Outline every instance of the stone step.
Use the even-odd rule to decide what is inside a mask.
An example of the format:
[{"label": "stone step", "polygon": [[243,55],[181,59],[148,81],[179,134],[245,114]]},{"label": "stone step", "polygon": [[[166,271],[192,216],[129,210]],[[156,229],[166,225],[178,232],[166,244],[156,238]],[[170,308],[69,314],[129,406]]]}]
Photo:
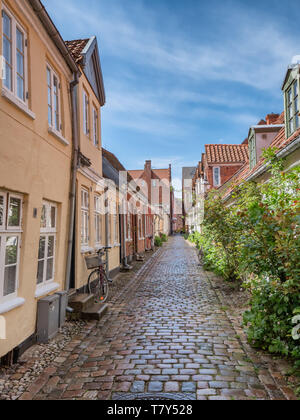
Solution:
[{"label": "stone step", "polygon": [[98,321],[104,316],[108,309],[108,304],[98,303],[96,304],[95,304],[89,308],[83,311],[82,312],[82,319],[89,320],[98,320]]},{"label": "stone step", "polygon": [[94,303],[94,296],[90,294],[76,294],[71,297],[68,303],[70,307],[74,309],[75,312],[82,312],[85,310],[89,309]]}]

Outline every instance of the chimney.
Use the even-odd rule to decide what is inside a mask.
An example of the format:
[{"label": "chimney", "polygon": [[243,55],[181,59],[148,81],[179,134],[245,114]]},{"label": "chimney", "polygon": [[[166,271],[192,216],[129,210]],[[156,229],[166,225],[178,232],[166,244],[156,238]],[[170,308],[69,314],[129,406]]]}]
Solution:
[{"label": "chimney", "polygon": [[267,125],[272,125],[276,124],[276,122],[280,115],[278,114],[271,113],[266,116],[266,121]]},{"label": "chimney", "polygon": [[152,162],[151,160],[146,160],[145,165],[145,170],[151,170]]}]

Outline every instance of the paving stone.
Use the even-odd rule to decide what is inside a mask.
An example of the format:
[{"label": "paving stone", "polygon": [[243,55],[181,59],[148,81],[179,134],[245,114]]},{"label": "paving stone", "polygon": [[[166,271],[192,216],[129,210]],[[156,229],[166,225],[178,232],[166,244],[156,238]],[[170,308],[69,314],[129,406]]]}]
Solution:
[{"label": "paving stone", "polygon": [[[289,366],[283,361],[272,368],[274,362],[270,356],[259,354],[250,347],[244,337],[238,320],[228,312],[229,319],[223,309],[222,296],[212,286],[215,276],[206,272],[200,267],[196,251],[181,236],[172,237],[144,266],[134,267],[134,273],[122,273],[111,285],[110,309],[100,322],[90,321],[56,354],[40,376],[26,384],[20,398],[24,400],[39,399],[71,399],[102,400],[111,399],[114,393],[139,394],[146,393],[193,393],[198,400],[255,399],[294,399],[295,395],[286,383],[284,375]],[[19,370],[13,372],[11,381],[21,381],[28,369],[22,365]],[[3,395],[1,374],[0,377],[0,400]],[[257,372],[253,365],[262,367]],[[118,284],[124,287],[117,291]]]}]

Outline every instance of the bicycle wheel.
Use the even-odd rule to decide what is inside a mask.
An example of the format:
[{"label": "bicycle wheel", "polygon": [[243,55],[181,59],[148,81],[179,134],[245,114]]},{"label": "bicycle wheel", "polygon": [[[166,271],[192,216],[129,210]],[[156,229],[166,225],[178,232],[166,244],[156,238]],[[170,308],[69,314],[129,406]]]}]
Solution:
[{"label": "bicycle wheel", "polygon": [[106,275],[98,270],[94,270],[90,275],[88,281],[88,289],[89,293],[94,295],[95,297],[95,303],[101,303],[106,301],[108,297],[109,288],[108,285],[108,281]]}]

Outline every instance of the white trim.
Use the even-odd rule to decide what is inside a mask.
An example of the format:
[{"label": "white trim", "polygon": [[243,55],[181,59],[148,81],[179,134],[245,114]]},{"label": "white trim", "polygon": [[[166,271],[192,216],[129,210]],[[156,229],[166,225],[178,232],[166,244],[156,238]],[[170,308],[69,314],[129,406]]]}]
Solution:
[{"label": "white trim", "polygon": [[[214,166],[212,167],[213,171],[213,186],[216,187],[220,187],[221,185],[221,171],[220,166]],[[219,182],[216,182],[215,174],[215,170],[218,169],[219,173]]]},{"label": "white trim", "polygon": [[[8,211],[6,217],[7,215],[6,228],[7,232],[13,232],[22,233],[22,228],[23,208],[23,196],[18,194],[10,193],[8,193],[7,208]],[[17,226],[9,226],[8,221],[10,204],[11,198],[16,198],[14,199],[20,200],[20,215],[19,225]]]},{"label": "white trim", "polygon": [[85,89],[83,89],[83,131],[84,135],[90,138],[90,131],[91,133],[90,124],[90,103],[89,96]]},{"label": "white trim", "polygon": [[4,303],[0,304],[0,314],[3,314],[11,311],[12,310],[21,306],[24,305],[26,299],[17,297],[12,299],[11,300]]},{"label": "white trim", "polygon": [[39,298],[43,296],[47,295],[52,292],[57,290],[60,286],[58,283],[51,282],[48,284],[43,284],[39,287],[37,287],[35,294],[35,298]]},{"label": "white trim", "polygon": [[3,221],[1,226],[0,224],[0,232],[7,230],[6,229],[6,223],[7,203],[7,192],[3,191],[0,190],[0,194],[3,198],[3,216],[2,214]]},{"label": "white trim", "polygon": [[[11,89],[4,87],[7,91],[11,93],[25,108],[28,107],[28,100],[27,96],[28,88],[28,62],[26,42],[28,35],[26,31],[15,16],[4,3],[1,10],[11,19],[11,66],[12,70],[11,81]],[[17,40],[16,42],[17,34],[17,28],[23,36],[23,75],[24,87],[23,85],[24,100],[18,97],[17,90]],[[3,31],[2,33],[2,39],[3,37]]]},{"label": "white trim", "polygon": [[[61,82],[59,77],[51,65],[46,61],[46,68],[47,102],[47,112],[48,128],[52,129],[51,134],[54,134],[59,140],[64,139],[61,133],[62,122],[61,103]],[[56,96],[54,92],[54,78],[56,78],[57,83],[58,115],[58,130],[56,127],[56,123],[55,102]],[[49,89],[48,80],[48,70],[50,73],[50,78],[51,100],[51,118],[52,120],[50,125],[49,118],[49,112],[48,107],[49,109],[48,98],[48,87]]]},{"label": "white trim", "polygon": [[54,137],[60,141],[63,145],[68,146],[70,143],[61,135],[62,134],[53,128],[54,127],[49,126],[48,129],[49,134],[53,135]]},{"label": "white trim", "polygon": [[90,252],[94,252],[95,248],[94,248],[87,246],[81,246],[81,254],[84,254]]},{"label": "white trim", "polygon": [[87,53],[94,40],[96,39],[96,36],[92,36],[89,40],[87,44],[81,54],[83,54],[83,55]]},{"label": "white trim", "polygon": [[11,92],[4,87],[2,87],[1,94],[1,96],[14,105],[25,114],[33,120],[37,119],[36,118],[36,114],[31,111],[26,104],[25,104],[12,94],[12,92]]}]

